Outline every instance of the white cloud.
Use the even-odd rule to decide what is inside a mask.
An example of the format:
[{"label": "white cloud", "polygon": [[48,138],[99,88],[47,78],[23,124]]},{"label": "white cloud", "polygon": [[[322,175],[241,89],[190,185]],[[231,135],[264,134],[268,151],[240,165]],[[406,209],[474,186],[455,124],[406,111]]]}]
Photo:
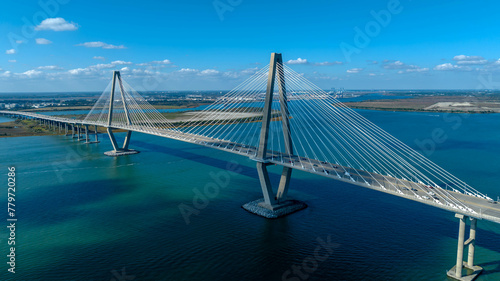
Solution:
[{"label": "white cloud", "polygon": [[457,68],[459,66],[453,65],[450,63],[443,63],[445,64],[441,64],[434,67],[434,70],[444,71],[447,70],[452,70]]},{"label": "white cloud", "polygon": [[414,65],[409,65],[402,62],[398,60],[396,61],[384,60],[383,63],[383,68],[387,69],[400,70],[396,73],[402,74],[404,73],[421,72],[425,72],[429,71],[429,68],[421,68],[420,66]]},{"label": "white cloud", "polygon": [[22,44],[26,42],[23,40],[16,40],[15,42],[18,44]]},{"label": "white cloud", "polygon": [[251,75],[256,73],[259,69],[258,67],[253,67],[255,68],[249,68],[241,71],[242,74],[247,75]]},{"label": "white cloud", "polygon": [[53,42],[44,38],[37,38],[35,39],[36,43],[36,44],[45,45],[50,44]]},{"label": "white cloud", "polygon": [[352,68],[354,69],[350,69],[345,72],[349,73],[358,73],[364,70],[362,69],[364,68]]},{"label": "white cloud", "polygon": [[128,62],[120,60],[115,61],[111,62],[111,64],[118,65],[131,65],[132,63],[133,62]]},{"label": "white cloud", "polygon": [[454,65],[450,63],[443,63],[445,64],[441,64],[434,67],[433,69],[439,71],[444,71],[459,70],[470,71],[471,69],[470,67],[466,66]]},{"label": "white cloud", "polygon": [[16,60],[8,60],[8,62],[12,63],[16,63],[18,61]]},{"label": "white cloud", "polygon": [[11,71],[5,71],[4,73],[0,74],[0,77],[7,77],[7,78],[11,76],[12,72],[11,74]]},{"label": "white cloud", "polygon": [[130,68],[128,67],[124,67],[119,70],[123,72],[130,71]]},{"label": "white cloud", "polygon": [[324,66],[339,65],[343,64],[343,62],[337,61],[331,62],[325,61],[327,62],[315,63],[315,65],[320,66]]},{"label": "white cloud", "polygon": [[224,72],[223,71],[222,76],[228,78],[235,79],[240,77],[240,73],[232,71],[226,71],[228,72]]},{"label": "white cloud", "polygon": [[8,51],[7,49],[5,53],[8,54],[15,54],[16,52],[16,50],[14,49],[9,49]]},{"label": "white cloud", "polygon": [[122,45],[118,46],[110,44],[105,43],[100,41],[95,41],[97,42],[87,42],[75,45],[78,46],[83,46],[89,48],[95,48],[112,49],[126,49],[126,47]]},{"label": "white cloud", "polygon": [[21,74],[26,76],[28,77],[31,78],[41,75],[43,72],[41,71],[35,70],[29,70]]},{"label": "white cloud", "polygon": [[99,56],[94,56],[93,59],[100,60],[105,60],[105,57]]},{"label": "white cloud", "polygon": [[399,61],[391,61],[385,60],[383,63],[383,68],[388,69],[400,69],[411,68],[411,66],[409,66],[398,60]]},{"label": "white cloud", "polygon": [[299,58],[295,60],[290,60],[286,63],[289,64],[308,64],[308,60],[306,59]]},{"label": "white cloud", "polygon": [[472,70],[470,67],[466,66],[454,65],[450,63],[443,63],[445,64],[441,64],[434,67],[433,69],[439,71],[446,71],[457,70],[468,71]]},{"label": "white cloud", "polygon": [[137,75],[148,75],[159,74],[159,72],[154,73],[156,72],[146,69],[133,69],[132,72]]},{"label": "white cloud", "polygon": [[483,65],[488,63],[488,61],[486,60],[479,60],[475,61],[458,61],[457,64],[464,65]]},{"label": "white cloud", "polygon": [[63,31],[71,31],[76,30],[79,28],[76,24],[72,22],[68,22],[64,19],[59,17],[60,18],[48,18],[42,21],[39,25],[35,27],[35,30],[44,30]]},{"label": "white cloud", "polygon": [[107,69],[115,67],[115,65],[113,64],[99,64],[95,65],[92,65],[87,68],[102,69]]},{"label": "white cloud", "polygon": [[171,61],[167,59],[160,61],[152,61],[152,63],[157,64],[171,64]]},{"label": "white cloud", "polygon": [[216,75],[220,73],[219,71],[212,69],[207,69],[202,71],[201,70],[200,75],[207,76]]},{"label": "white cloud", "polygon": [[184,73],[196,73],[200,71],[196,69],[194,69],[186,68],[183,68],[177,72]]},{"label": "white cloud", "polygon": [[480,56],[474,56],[458,55],[453,58],[453,60],[457,61],[457,64],[464,65],[481,65],[486,64],[489,62]]},{"label": "white cloud", "polygon": [[429,71],[429,68],[411,68],[407,69],[398,71],[399,74],[407,73],[418,72],[425,72]]},{"label": "white cloud", "polygon": [[58,70],[62,69],[61,67],[53,65],[48,65],[50,66],[43,66],[37,67],[37,69],[44,70]]},{"label": "white cloud", "polygon": [[73,69],[68,71],[69,74],[74,75],[86,74],[89,73],[89,69],[85,68],[76,68],[78,69]]},{"label": "white cloud", "polygon": [[483,57],[479,56],[470,56],[462,55],[458,55],[456,56],[452,59],[457,61],[468,60],[480,60],[484,59]]}]

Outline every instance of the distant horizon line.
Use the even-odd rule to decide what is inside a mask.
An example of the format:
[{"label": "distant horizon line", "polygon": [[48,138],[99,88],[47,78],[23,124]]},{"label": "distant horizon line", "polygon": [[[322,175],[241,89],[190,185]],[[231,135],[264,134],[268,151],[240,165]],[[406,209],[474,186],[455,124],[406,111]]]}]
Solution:
[{"label": "distant horizon line", "polygon": [[[351,91],[355,92],[364,91],[416,91],[420,92],[425,91],[472,91],[476,92],[491,91],[500,91],[500,89],[347,89],[343,88],[344,91]],[[0,95],[13,94],[67,94],[90,93],[102,93],[103,91],[96,90],[94,91],[51,91],[33,92],[29,91],[17,92],[0,92]],[[224,90],[216,89],[214,90],[162,90],[140,91],[144,93],[165,92],[165,93],[172,92],[228,92],[232,90]],[[332,88],[328,89],[321,89],[325,91],[330,91],[334,89],[341,89],[339,88]]]}]

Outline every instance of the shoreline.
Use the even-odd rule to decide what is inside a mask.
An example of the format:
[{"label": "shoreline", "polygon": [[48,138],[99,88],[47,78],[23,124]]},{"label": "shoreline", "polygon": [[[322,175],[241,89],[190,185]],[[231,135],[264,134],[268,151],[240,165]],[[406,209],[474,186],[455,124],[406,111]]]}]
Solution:
[{"label": "shoreline", "polygon": [[500,101],[497,97],[485,96],[475,97],[477,96],[421,96],[405,99],[388,99],[370,100],[343,102],[345,106],[355,109],[362,109],[384,111],[419,112],[444,113],[450,113],[481,114],[500,113]]},{"label": "shoreline", "polygon": [[379,111],[403,112],[410,112],[431,113],[444,113],[465,114],[491,114],[500,113],[500,111],[491,111],[493,110],[487,111],[488,110],[480,111],[475,111],[453,110],[432,110],[422,109],[400,108],[381,108],[365,106],[354,106],[350,105],[347,107],[354,109],[372,110]]}]

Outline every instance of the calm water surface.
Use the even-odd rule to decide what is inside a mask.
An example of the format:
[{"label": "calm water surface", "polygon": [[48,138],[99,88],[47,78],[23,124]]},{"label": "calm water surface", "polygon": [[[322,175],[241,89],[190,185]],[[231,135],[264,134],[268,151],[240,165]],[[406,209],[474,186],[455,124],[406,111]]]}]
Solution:
[{"label": "calm water surface", "polygon": [[[255,162],[240,156],[177,141],[136,133],[132,137],[131,147],[140,150],[140,154],[116,158],[104,156],[103,152],[112,149],[109,140],[103,135],[100,144],[85,145],[63,136],[0,138],[1,181],[5,189],[0,195],[0,202],[6,205],[7,166],[14,165],[17,170],[16,208],[18,219],[16,231],[16,275],[7,273],[7,230],[0,232],[1,265],[0,280],[114,280],[176,280],[283,280],[283,274],[312,255],[319,244],[318,238],[331,241],[335,245],[325,261],[310,265],[306,280],[447,280],[445,273],[455,263],[458,223],[451,213],[400,198],[310,174],[294,171],[290,196],[304,201],[310,206],[305,210],[278,220],[267,220],[246,212],[239,206],[261,196]],[[436,144],[432,151],[422,151],[430,158],[457,176],[491,197],[500,195],[500,115],[455,115],[359,110],[360,113],[414,148],[421,150],[418,144],[431,137],[434,130],[443,130],[447,137],[445,142]],[[500,280],[500,225],[479,221],[476,261],[487,270],[477,280]],[[208,187],[208,201],[192,201]],[[180,209],[194,211],[187,222],[182,216]],[[271,167],[273,180],[278,181],[279,170]],[[116,134],[122,140],[124,134]]]},{"label": "calm water surface", "polygon": [[8,118],[1,116],[0,117],[0,123],[4,123],[13,121],[13,119]]}]

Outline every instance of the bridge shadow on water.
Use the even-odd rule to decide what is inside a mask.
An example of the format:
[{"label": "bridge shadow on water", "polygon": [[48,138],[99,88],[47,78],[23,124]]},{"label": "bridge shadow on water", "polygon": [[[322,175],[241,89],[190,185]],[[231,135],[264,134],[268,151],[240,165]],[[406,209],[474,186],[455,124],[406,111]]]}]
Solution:
[{"label": "bridge shadow on water", "polygon": [[496,266],[496,267],[492,269],[485,270],[480,274],[484,276],[487,275],[489,275],[497,273],[500,273],[500,260],[498,261],[496,261],[484,263],[481,263],[478,265],[484,268],[488,268],[491,267]]},{"label": "bridge shadow on water", "polygon": [[[215,168],[227,170],[227,165],[231,162],[224,160],[204,155],[191,152],[192,151],[208,149],[205,147],[193,144],[185,143],[190,147],[178,148],[171,148],[167,146],[136,140],[133,141],[133,145],[139,148],[143,148],[149,150],[154,153],[161,153],[166,154],[177,157],[182,158],[205,165],[211,166]],[[241,170],[236,173],[243,175],[251,177],[256,177],[257,173],[256,169],[242,165],[240,165]],[[236,157],[247,160],[248,158],[234,154],[231,154]],[[225,154],[230,152],[218,151],[222,154]],[[174,140],[168,140],[171,141],[176,141]]]},{"label": "bridge shadow on water", "polygon": [[[187,147],[179,149],[175,149],[160,145],[135,140],[134,145],[157,153],[162,153],[182,158],[186,158],[192,161],[202,164],[212,166],[219,169],[226,169],[228,161],[195,153],[191,151],[207,149],[193,144]],[[402,198],[397,197],[376,191],[356,186],[353,185],[354,189],[346,189],[341,192],[352,192],[347,190],[353,190],[357,195],[366,196],[366,198],[379,198],[383,201],[391,201],[400,208],[413,208],[419,213],[424,207],[424,212],[429,213],[429,219],[436,219],[436,212],[442,212],[448,216],[453,217],[453,213],[441,210]],[[500,253],[500,243],[491,243],[498,240],[498,233],[487,229],[481,228],[481,221],[479,221],[477,246],[485,248],[495,252]],[[434,230],[436,235],[457,239],[458,233],[458,221],[453,221],[450,227],[436,227]],[[325,179],[319,176],[315,179],[302,180],[292,176],[292,189],[307,186],[323,186]],[[255,167],[240,165],[241,169],[239,174],[254,178],[257,184],[257,173]],[[279,174],[270,172],[270,177],[275,182],[280,176]],[[445,219],[438,224],[446,225],[450,225],[450,221]],[[327,200],[315,194],[316,200]],[[255,190],[260,194],[260,189],[257,185]],[[273,220],[268,223],[272,225],[277,222]],[[302,192],[311,192],[308,190],[302,189]],[[275,227],[266,228],[270,231]],[[341,183],[342,185],[350,185],[345,183]],[[221,154],[228,152],[220,151]],[[233,156],[238,158],[238,155]]]}]

